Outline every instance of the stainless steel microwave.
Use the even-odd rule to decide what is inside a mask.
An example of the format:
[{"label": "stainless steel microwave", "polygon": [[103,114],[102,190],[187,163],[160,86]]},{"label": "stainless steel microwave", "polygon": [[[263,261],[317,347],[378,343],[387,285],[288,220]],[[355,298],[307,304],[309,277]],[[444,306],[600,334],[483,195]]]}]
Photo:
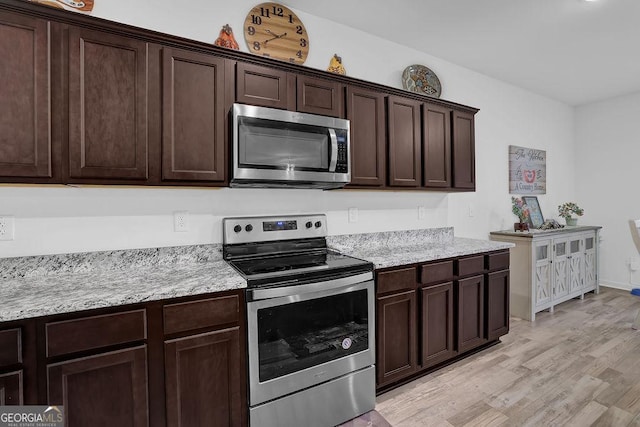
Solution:
[{"label": "stainless steel microwave", "polygon": [[348,120],[310,114],[239,104],[234,104],[232,112],[233,160],[231,187],[275,187],[332,189],[341,187],[350,182],[350,124]]}]

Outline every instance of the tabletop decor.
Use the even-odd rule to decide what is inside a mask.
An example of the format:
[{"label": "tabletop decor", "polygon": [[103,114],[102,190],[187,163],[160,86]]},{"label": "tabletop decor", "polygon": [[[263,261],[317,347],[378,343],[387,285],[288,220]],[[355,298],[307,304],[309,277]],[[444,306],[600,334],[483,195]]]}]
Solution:
[{"label": "tabletop decor", "polygon": [[512,197],[512,212],[519,218],[519,222],[514,223],[514,231],[528,231],[529,229],[528,219],[530,216],[529,208],[521,198]]},{"label": "tabletop decor", "polygon": [[546,194],[546,151],[542,150],[509,145],[509,194]]},{"label": "tabletop decor", "polygon": [[441,94],[441,84],[436,74],[428,68],[422,65],[414,64],[405,68],[402,75],[402,81],[403,89],[419,93],[437,98],[439,98]]},{"label": "tabletop decor", "polygon": [[342,58],[336,54],[334,54],[330,61],[329,68],[328,66],[327,71],[338,74],[345,75],[346,75],[346,71],[345,68],[342,63]]},{"label": "tabletop decor", "polygon": [[75,11],[79,11],[87,13],[92,11],[94,4],[94,0],[30,0],[30,1],[52,7],[62,9]]},{"label": "tabletop decor", "polygon": [[304,64],[309,52],[309,38],[304,25],[294,12],[282,4],[269,2],[259,4],[252,8],[247,15],[244,24],[244,35],[249,51],[254,54],[299,64]]},{"label": "tabletop decor", "polygon": [[572,202],[566,202],[558,206],[558,211],[560,216],[565,219],[567,226],[573,226],[577,225],[578,218],[573,217],[573,214],[580,216],[584,215],[584,210],[577,205],[576,203]]},{"label": "tabletop decor", "polygon": [[239,50],[239,46],[233,34],[232,28],[227,24],[225,24],[220,31],[219,36],[214,43],[217,46],[228,48],[236,50]]},{"label": "tabletop decor", "polygon": [[541,211],[538,200],[536,196],[523,196],[522,199],[529,211],[528,223],[530,227],[535,228],[540,228],[544,222],[544,218]]}]

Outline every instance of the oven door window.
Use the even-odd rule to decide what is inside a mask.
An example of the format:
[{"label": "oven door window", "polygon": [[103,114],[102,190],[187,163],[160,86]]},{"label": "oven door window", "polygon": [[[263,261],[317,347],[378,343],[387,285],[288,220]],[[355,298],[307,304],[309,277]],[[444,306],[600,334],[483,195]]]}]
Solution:
[{"label": "oven door window", "polygon": [[261,309],[257,310],[259,373],[259,380],[262,382],[318,365],[368,349],[369,314],[367,307],[367,289]]},{"label": "oven door window", "polygon": [[323,127],[244,117],[239,117],[238,128],[238,159],[240,167],[247,167],[267,169],[299,170],[308,171],[329,171],[331,143],[328,130]]}]

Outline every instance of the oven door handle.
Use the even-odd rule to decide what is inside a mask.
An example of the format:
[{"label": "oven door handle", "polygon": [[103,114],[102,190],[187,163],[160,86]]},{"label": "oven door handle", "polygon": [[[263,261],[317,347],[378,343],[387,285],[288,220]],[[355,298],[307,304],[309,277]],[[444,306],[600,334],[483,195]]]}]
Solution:
[{"label": "oven door handle", "polygon": [[298,296],[314,292],[325,291],[348,286],[368,281],[373,279],[373,272],[367,272],[355,275],[326,281],[309,283],[300,285],[288,286],[260,289],[247,289],[247,301],[254,301],[282,297],[287,297]]}]

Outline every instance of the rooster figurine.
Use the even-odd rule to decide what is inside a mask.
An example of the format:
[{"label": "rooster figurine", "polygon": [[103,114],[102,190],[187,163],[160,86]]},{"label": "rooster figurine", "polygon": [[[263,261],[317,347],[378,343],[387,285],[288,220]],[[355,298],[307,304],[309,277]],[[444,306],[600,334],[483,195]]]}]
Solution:
[{"label": "rooster figurine", "polygon": [[233,35],[232,28],[227,24],[222,27],[220,31],[219,36],[214,43],[217,46],[223,47],[236,50],[239,50],[239,46]]},{"label": "rooster figurine", "polygon": [[345,75],[346,75],[346,71],[344,66],[342,64],[342,59],[336,54],[334,54],[330,61],[329,68],[328,66],[327,71],[338,74]]}]

